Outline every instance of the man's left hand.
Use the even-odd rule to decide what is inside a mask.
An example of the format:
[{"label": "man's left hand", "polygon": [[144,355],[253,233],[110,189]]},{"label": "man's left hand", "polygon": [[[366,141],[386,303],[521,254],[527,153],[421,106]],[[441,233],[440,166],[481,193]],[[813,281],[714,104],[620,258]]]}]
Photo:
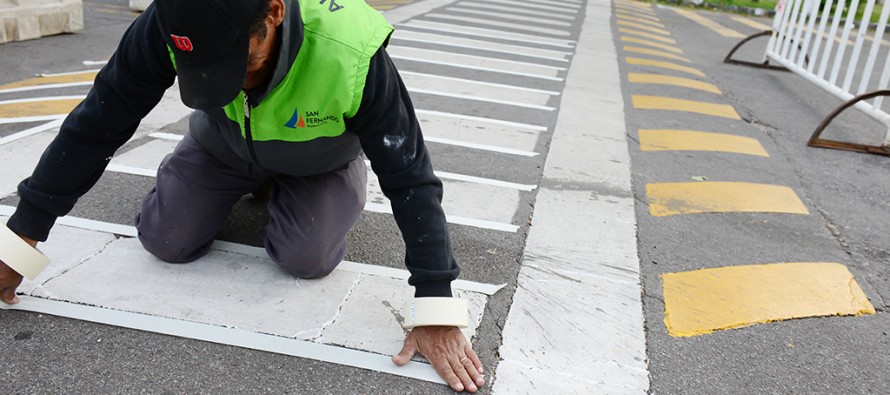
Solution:
[{"label": "man's left hand", "polygon": [[414,328],[407,337],[403,347],[399,354],[393,356],[392,361],[399,366],[407,364],[415,354],[419,353],[429,360],[435,369],[453,390],[460,392],[465,390],[472,393],[476,392],[484,383],[482,363],[463,334],[457,327],[443,326],[427,326]]}]

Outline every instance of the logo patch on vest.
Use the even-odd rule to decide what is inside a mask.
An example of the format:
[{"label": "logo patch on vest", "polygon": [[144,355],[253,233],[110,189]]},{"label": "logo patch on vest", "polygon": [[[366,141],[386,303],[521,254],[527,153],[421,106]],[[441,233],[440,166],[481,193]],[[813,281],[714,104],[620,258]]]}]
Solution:
[{"label": "logo patch on vest", "polygon": [[292,116],[284,126],[292,129],[301,128],[313,128],[321,126],[331,122],[338,123],[340,122],[340,118],[334,115],[320,115],[318,111],[307,111],[302,114],[300,113],[299,109],[295,109]]}]

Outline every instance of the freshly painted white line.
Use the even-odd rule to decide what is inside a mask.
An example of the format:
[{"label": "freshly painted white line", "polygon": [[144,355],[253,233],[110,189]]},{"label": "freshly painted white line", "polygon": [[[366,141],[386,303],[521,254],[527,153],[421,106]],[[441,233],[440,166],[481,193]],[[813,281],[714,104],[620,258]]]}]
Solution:
[{"label": "freshly painted white line", "polygon": [[[503,223],[449,215],[446,214],[448,222],[456,224],[480,228],[514,233],[518,231],[519,226],[510,224]],[[376,203],[366,203],[365,211],[387,214],[393,214],[390,206],[386,204]]]},{"label": "freshly painted white line", "polygon": [[[507,12],[513,14],[520,14],[536,16],[541,16],[542,12],[535,10],[528,10],[523,8],[503,6],[484,3],[463,1],[455,4],[463,7],[480,8],[496,11]],[[577,18],[573,15],[564,15],[550,14],[545,17],[551,19],[557,19],[573,21]]]},{"label": "freshly painted white line", "polygon": [[464,17],[453,15],[437,13],[430,13],[423,16],[427,18],[442,19],[446,20],[478,24],[486,26],[511,29],[542,34],[547,34],[555,36],[561,36],[566,37],[572,35],[569,31],[557,29],[543,28],[542,27],[530,26],[526,24],[497,21],[482,18]]},{"label": "freshly painted white line", "polygon": [[429,142],[458,146],[475,149],[508,154],[522,156],[531,157],[538,156],[537,152],[512,149],[489,145],[471,143],[458,140],[448,139],[428,136],[424,139]]},{"label": "freshly painted white line", "polygon": [[170,133],[162,132],[156,132],[148,134],[150,137],[163,140],[176,141],[181,141],[184,136],[182,135]]},{"label": "freshly painted white line", "polygon": [[417,77],[424,80],[437,80],[455,82],[463,84],[477,85],[482,86],[499,89],[503,89],[540,94],[550,96],[558,96],[562,92],[528,88],[520,86],[502,84],[466,79],[429,74],[406,71],[400,71],[401,76]]},{"label": "freshly painted white line", "polygon": [[93,84],[93,81],[86,81],[84,82],[77,82],[65,83],[49,84],[39,85],[23,87],[16,88],[0,89],[0,94],[12,93],[45,89],[52,89],[72,87],[81,86],[89,86]]},{"label": "freshly painted white line", "polygon": [[525,191],[531,191],[537,188],[537,185],[525,184],[521,184],[490,179],[448,172],[436,171],[435,174],[441,178],[475,183],[520,190]]},{"label": "freshly painted white line", "polygon": [[535,70],[542,70],[550,72],[544,75],[555,75],[557,72],[566,70],[566,67],[545,65],[536,63],[518,61],[480,56],[468,55],[463,55],[459,53],[426,49],[422,48],[399,46],[391,46],[387,48],[390,51],[414,53],[415,54],[426,54],[432,57],[432,55],[444,58],[453,58],[465,60],[468,64],[472,65],[481,62],[483,65],[491,63],[502,65],[509,65],[515,70],[519,68]]},{"label": "freshly painted white line", "polygon": [[504,53],[560,62],[567,62],[566,56],[571,54],[567,52],[539,49],[534,47],[504,44],[480,40],[462,38],[446,35],[408,31],[398,31],[393,35],[393,39],[431,44],[442,45],[459,48],[482,50],[501,53]]},{"label": "freshly painted white line", "polygon": [[20,182],[31,175],[41,156],[41,154],[52,141],[57,134],[54,130],[34,134],[27,138],[22,138],[2,146],[2,154],[0,157],[0,197],[2,197],[15,192]]},{"label": "freshly painted white line", "polygon": [[528,2],[522,2],[521,5],[517,2],[512,0],[486,0],[486,3],[490,3],[503,4],[509,6],[520,7],[525,9],[529,9],[542,10],[547,12],[564,13],[562,14],[577,15],[579,10],[569,8],[555,7],[547,5],[535,4]]},{"label": "freshly painted white line", "polygon": [[395,46],[390,46],[387,51],[394,58],[425,61],[433,63],[458,67],[478,69],[516,75],[526,75],[541,78],[556,79],[560,71],[565,70],[565,68],[486,57],[470,55],[411,47]]},{"label": "freshly painted white line", "polygon": [[35,116],[24,117],[8,118],[0,118],[0,124],[23,123],[35,122],[46,121],[63,120],[68,114],[53,114],[55,115]]},{"label": "freshly painted white line", "polygon": [[557,8],[571,9],[571,10],[576,12],[580,11],[581,5],[579,2],[565,1],[558,1],[536,0],[524,0],[523,5],[529,4],[534,5],[551,6]]},{"label": "freshly painted white line", "polygon": [[74,95],[70,96],[61,96],[41,97],[20,99],[16,99],[3,101],[0,101],[0,105],[14,104],[35,102],[48,101],[70,100],[77,99],[82,99],[86,97],[86,95]]},{"label": "freshly painted white line", "polygon": [[64,118],[60,118],[56,117],[53,121],[37,126],[0,138],[0,146],[46,131],[60,127],[63,122]]},{"label": "freshly painted white line", "polygon": [[232,328],[127,312],[31,297],[21,296],[19,304],[13,305],[0,304],[0,308],[7,310],[16,310],[40,313],[138,330],[180,337],[310,359],[387,373],[409,378],[444,384],[444,382],[430,365],[413,361],[402,367],[394,366],[389,356],[316,343]]},{"label": "freshly painted white line", "polygon": [[535,44],[546,45],[565,48],[574,48],[575,41],[571,40],[563,39],[544,38],[539,36],[527,34],[508,32],[497,30],[438,22],[419,20],[414,20],[401,24],[398,28],[408,27],[465,35],[503,40],[514,41],[524,44]]},{"label": "freshly painted white line", "polygon": [[418,57],[407,56],[391,53],[391,58],[417,62],[428,63],[474,70],[484,71],[521,76],[558,81],[563,81],[563,78],[543,76],[536,74],[517,72],[501,69],[497,69],[486,67],[473,66],[459,63],[426,59]]},{"label": "freshly painted white line", "polygon": [[97,73],[102,69],[87,69],[89,70],[75,71],[70,72],[52,73],[39,73],[35,76],[42,77],[53,77],[70,75],[90,73]]},{"label": "freshly painted white line", "polygon": [[131,166],[123,165],[111,163],[106,167],[106,171],[143,176],[148,177],[156,177],[156,170],[153,170]]},{"label": "freshly painted white line", "polygon": [[540,131],[546,131],[549,129],[543,126],[520,123],[495,119],[450,113],[428,110],[416,109],[415,113],[419,115],[429,115],[450,118],[461,119],[480,122],[489,123],[505,126]]},{"label": "freshly painted white line", "polygon": [[457,94],[448,92],[423,89],[416,89],[408,87],[409,92],[455,98],[487,102],[512,106],[529,108],[550,111],[555,110],[555,107],[544,106],[519,102],[486,98],[473,95],[461,94]]},{"label": "freshly painted white line", "polygon": [[[595,185],[599,187],[573,190],[542,186],[538,192],[513,301],[502,334],[503,341],[498,353],[502,359],[496,370],[492,394],[510,393],[547,382],[547,391],[554,393],[646,393],[649,387],[638,255],[636,244],[636,223],[619,63],[612,36],[610,0],[588,0],[581,37],[567,77],[559,114],[545,165],[542,185]],[[591,124],[588,112],[594,106],[603,115]]]},{"label": "freshly painted white line", "polygon": [[500,12],[496,13],[455,6],[453,7],[449,7],[445,9],[446,11],[453,12],[476,15],[495,17],[495,18],[512,20],[519,22],[530,22],[548,25],[566,27],[571,27],[573,23],[562,21],[555,21],[540,17],[524,16]]}]

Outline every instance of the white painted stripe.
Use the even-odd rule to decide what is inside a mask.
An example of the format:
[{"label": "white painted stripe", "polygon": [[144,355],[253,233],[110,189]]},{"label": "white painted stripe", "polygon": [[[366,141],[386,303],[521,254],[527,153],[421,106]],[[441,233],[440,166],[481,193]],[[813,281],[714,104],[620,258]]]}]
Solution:
[{"label": "white painted stripe", "polygon": [[47,84],[15,88],[0,89],[0,94],[19,92],[38,90],[45,89],[52,89],[72,87],[81,86],[89,86],[93,84],[93,81],[86,81],[84,82],[75,82],[67,83]]},{"label": "white painted stripe", "polygon": [[554,7],[554,9],[568,9],[575,12],[579,11],[581,7],[581,4],[577,2],[567,1],[558,1],[536,0],[523,0],[522,4],[525,5],[531,4],[532,5],[541,5]]},{"label": "white painted stripe", "polygon": [[480,37],[493,38],[500,40],[514,41],[524,44],[535,44],[546,45],[565,48],[574,48],[575,41],[571,40],[546,38],[529,34],[515,33],[496,30],[437,22],[420,20],[413,20],[399,25],[399,28],[405,27],[422,29]]},{"label": "white painted stripe", "polygon": [[565,8],[553,7],[545,5],[529,3],[530,2],[519,2],[511,0],[486,0],[486,3],[492,3],[501,4],[528,9],[543,10],[549,12],[561,13],[566,14],[573,15],[577,15],[578,11],[573,9]]},{"label": "white painted stripe", "polygon": [[488,151],[508,154],[529,157],[534,157],[539,154],[536,152],[519,150],[483,144],[479,144],[450,139],[434,137],[432,136],[425,136],[424,139],[429,142],[443,144]]},{"label": "white painted stripe", "polygon": [[25,296],[20,296],[20,303],[13,305],[0,304],[1,309],[27,311],[167,335],[216,343],[304,358],[354,367],[437,383],[446,384],[429,364],[411,361],[407,366],[398,367],[392,363],[390,356],[265,334],[231,328],[135,313],[121,311]]},{"label": "white painted stripe", "polygon": [[156,177],[156,170],[153,170],[130,166],[117,164],[115,163],[111,163],[106,167],[106,171],[110,171],[119,173],[130,174],[148,177]]},{"label": "white painted stripe", "polygon": [[16,99],[3,101],[0,101],[0,105],[14,104],[47,101],[58,101],[62,100],[83,99],[87,96],[85,95],[74,95],[72,96],[63,96],[41,97],[20,99]]},{"label": "white painted stripe", "polygon": [[[540,16],[543,14],[539,11],[526,9],[518,7],[512,7],[496,5],[492,4],[463,1],[455,4],[464,7],[479,8],[510,13],[536,16]],[[556,19],[573,21],[577,18],[573,15],[564,15],[550,14],[545,17],[551,19]]]},{"label": "white painted stripe", "polygon": [[447,11],[468,14],[485,16],[521,22],[531,22],[541,24],[565,27],[571,27],[573,23],[562,21],[555,21],[540,17],[524,16],[500,12],[496,13],[485,11],[471,9],[462,7],[455,6],[453,7],[449,7],[445,9]]},{"label": "white painted stripe", "polygon": [[529,88],[519,86],[502,84],[459,78],[429,74],[406,71],[400,71],[400,75],[407,76],[419,77],[425,80],[441,80],[455,82],[463,84],[477,85],[499,89],[506,89],[534,93],[551,96],[555,96],[560,95],[561,92]]},{"label": "white painted stripe", "polygon": [[[519,226],[515,225],[464,217],[448,215],[446,214],[447,222],[455,224],[469,226],[480,228],[514,233],[518,231]],[[391,208],[389,205],[377,203],[366,203],[365,211],[387,214],[392,214]]]},{"label": "white painted stripe", "polygon": [[449,179],[495,186],[520,190],[527,191],[531,191],[537,188],[537,185],[525,184],[521,184],[479,177],[447,172],[437,171],[434,174],[443,179]]},{"label": "white painted stripe", "polygon": [[176,134],[163,132],[154,132],[147,135],[153,138],[165,140],[176,141],[180,141],[182,140],[184,136]]},{"label": "white painted stripe", "polygon": [[571,54],[566,52],[542,49],[526,46],[504,44],[487,41],[463,38],[447,35],[407,31],[398,31],[393,35],[393,39],[417,42],[461,48],[471,49],[510,54],[561,62],[567,62],[566,56]]},{"label": "white painted stripe", "polygon": [[[410,277],[411,273],[407,270],[348,261],[344,260],[335,269],[349,272],[388,277],[402,280],[406,280]],[[259,258],[268,258],[268,254],[264,248],[217,240],[216,239],[210,248],[217,250],[236,253]],[[482,293],[489,296],[493,295],[505,286],[505,284],[498,285],[462,280],[456,280],[451,283],[453,289]]]},{"label": "white painted stripe", "polygon": [[85,60],[81,63],[85,66],[101,66],[106,64],[109,62],[106,60],[97,61],[89,60]]},{"label": "white painted stripe", "polygon": [[508,149],[507,153],[516,154],[525,156],[536,152],[541,128],[531,129],[497,123],[489,122],[484,119],[475,119],[454,114],[446,114],[452,116],[440,116],[433,113],[424,113],[418,112],[417,116],[423,130],[425,139],[436,138],[438,143],[446,144],[454,141],[461,142],[461,147],[470,144],[479,145],[468,148],[498,150]]},{"label": "white painted stripe", "polygon": [[558,72],[566,70],[566,67],[544,65],[542,64],[501,59],[495,59],[488,57],[469,55],[464,55],[459,53],[426,49],[422,48],[399,46],[389,46],[388,51],[406,52],[420,54],[436,55],[441,57],[463,59],[468,61],[472,60],[476,62],[480,62],[483,64],[491,63],[515,66],[514,68],[524,68],[544,70],[548,71],[554,75]]},{"label": "white painted stripe", "polygon": [[497,69],[486,67],[473,66],[459,63],[426,59],[418,57],[407,56],[390,53],[391,58],[424,63],[428,63],[467,69],[491,72],[528,77],[557,81],[563,81],[563,79],[558,77],[552,77],[536,74],[517,72],[501,69]]},{"label": "white painted stripe", "polygon": [[426,18],[431,18],[478,24],[485,26],[492,26],[502,28],[531,32],[541,34],[547,34],[555,36],[560,36],[567,37],[571,35],[571,32],[564,30],[530,26],[526,24],[497,21],[488,19],[468,17],[437,13],[430,13],[423,16]]},{"label": "white painted stripe", "polygon": [[521,62],[478,56],[410,47],[396,46],[390,46],[388,50],[391,57],[396,58],[427,61],[431,63],[453,65],[457,67],[483,69],[510,74],[524,74],[540,78],[555,79],[564,68]]},{"label": "white painted stripe", "polygon": [[57,118],[51,122],[45,123],[45,124],[30,128],[20,132],[0,138],[0,146],[49,130],[60,127],[63,122],[64,118]]},{"label": "white painted stripe", "polygon": [[420,114],[467,120],[490,123],[500,125],[525,129],[540,131],[548,131],[547,127],[535,125],[514,122],[494,119],[481,117],[450,113],[428,110],[416,109],[414,113]]},{"label": "white painted stripe", "polygon": [[53,77],[71,75],[90,73],[97,73],[102,69],[87,69],[89,70],[76,71],[56,73],[39,73],[35,76],[42,77]]},{"label": "white painted stripe", "polygon": [[487,102],[506,105],[551,111],[555,110],[555,108],[546,106],[510,101],[486,98],[472,95],[458,94],[447,92],[422,89],[415,89],[408,87],[409,92],[434,95],[454,98],[479,101]]},{"label": "white painted stripe", "polygon": [[[135,227],[130,225],[123,225],[69,216],[64,216],[57,219],[56,224],[77,228],[97,231],[130,237],[137,237],[137,232]],[[15,211],[16,207],[5,205],[0,205],[0,215],[5,216],[11,216]]]},{"label": "white painted stripe", "polygon": [[64,119],[68,114],[54,114],[56,115],[36,116],[21,117],[11,118],[0,118],[0,124],[23,123],[45,121],[50,121]]}]

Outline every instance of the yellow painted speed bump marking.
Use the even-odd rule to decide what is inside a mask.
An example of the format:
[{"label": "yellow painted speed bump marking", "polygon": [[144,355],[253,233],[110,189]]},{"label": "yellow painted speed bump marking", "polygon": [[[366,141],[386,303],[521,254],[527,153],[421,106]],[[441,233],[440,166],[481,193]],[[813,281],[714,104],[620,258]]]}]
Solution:
[{"label": "yellow painted speed bump marking", "polygon": [[647,11],[651,11],[652,7],[650,6],[652,5],[639,3],[628,1],[617,1],[614,3],[616,6],[630,8],[638,10]]},{"label": "yellow painted speed bump marking", "polygon": [[684,51],[680,49],[670,45],[665,44],[643,39],[637,38],[636,37],[620,36],[619,41],[625,42],[645,45],[661,49],[665,51],[674,53],[683,55]]},{"label": "yellow painted speed bump marking", "polygon": [[681,56],[664,51],[646,48],[630,46],[624,46],[623,49],[627,52],[660,57],[691,63],[691,60]]},{"label": "yellow painted speed bump marking", "polygon": [[659,41],[663,43],[672,44],[676,45],[676,41],[674,39],[646,32],[638,30],[630,29],[622,27],[618,29],[620,33],[629,34],[646,38],[652,40]]},{"label": "yellow painted speed bump marking", "polygon": [[750,18],[737,16],[731,16],[730,19],[745,25],[754,29],[763,31],[773,29],[769,25],[763,24],[755,21]]},{"label": "yellow painted speed bump marking", "polygon": [[649,19],[645,19],[640,17],[632,16],[625,14],[616,14],[616,18],[619,20],[627,21],[632,23],[636,23],[649,26],[656,28],[662,29],[666,29],[665,25],[659,22]]},{"label": "yellow painted speed bump marking", "polygon": [[650,26],[645,24],[623,20],[620,19],[616,21],[616,24],[623,26],[629,27],[646,31],[664,36],[668,36],[672,34],[669,31]]},{"label": "yellow painted speed bump marking", "polygon": [[641,13],[634,10],[626,9],[615,9],[616,16],[625,16],[643,19],[655,22],[660,22],[660,19],[656,16],[655,16],[650,13]]},{"label": "yellow painted speed bump marking", "polygon": [[720,24],[712,20],[693,12],[688,11],[676,8],[672,9],[677,13],[704,27],[709,29],[722,36],[730,38],[744,38],[746,36],[734,30]]},{"label": "yellow painted speed bump marking", "polygon": [[55,75],[52,76],[38,77],[3,85],[0,85],[0,90],[44,85],[93,81],[98,71],[85,71],[87,72]]},{"label": "yellow painted speed bump marking", "polygon": [[685,182],[683,183],[653,183],[646,186],[650,215],[657,217],[685,214],[716,213],[753,212],[800,214],[810,214],[798,196],[791,188],[776,185],[734,182]]},{"label": "yellow painted speed bump marking", "polygon": [[800,318],[826,316],[856,316],[877,313],[847,268],[842,264],[817,262],[813,263],[782,263],[714,268],[680,273],[668,273],[662,275],[665,309],[665,324],[671,336],[683,337],[707,334],[719,330],[749,326],[755,324]]},{"label": "yellow painted speed bump marking", "polygon": [[768,157],[769,155],[757,139],[720,133],[716,133],[684,130],[648,130],[640,129],[639,134],[640,147],[642,151],[709,151],[744,154]]},{"label": "yellow painted speed bump marking", "polygon": [[712,84],[692,79],[681,77],[669,76],[658,74],[632,73],[628,73],[628,81],[632,83],[652,84],[669,85],[705,91],[717,94],[721,93],[718,87]]},{"label": "yellow painted speed bump marking", "polygon": [[691,67],[685,66],[670,62],[661,61],[631,57],[626,57],[625,60],[628,64],[643,66],[654,67],[673,70],[687,73],[702,77],[705,77],[705,74],[699,70]]},{"label": "yellow painted speed bump marking", "polygon": [[640,109],[659,110],[689,112],[720,117],[737,120],[742,119],[731,105],[722,104],[697,101],[667,97],[655,96],[633,95],[632,100],[634,108]]},{"label": "yellow painted speed bump marking", "polygon": [[18,102],[0,104],[0,119],[7,118],[17,118],[56,115],[64,115],[70,113],[78,103],[79,104],[84,98],[70,99],[51,99],[47,99],[38,101]]}]

